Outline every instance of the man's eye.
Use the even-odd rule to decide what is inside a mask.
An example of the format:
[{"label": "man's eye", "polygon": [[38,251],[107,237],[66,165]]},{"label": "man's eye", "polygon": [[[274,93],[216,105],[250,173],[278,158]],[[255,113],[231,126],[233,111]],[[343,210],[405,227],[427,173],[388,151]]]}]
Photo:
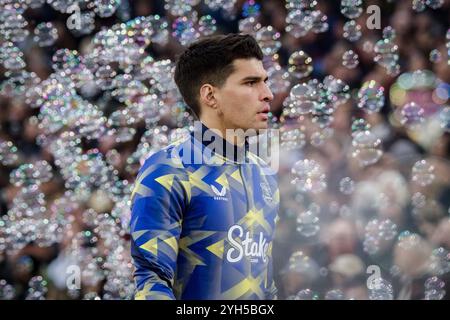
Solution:
[{"label": "man's eye", "polygon": [[257,83],[255,82],[257,81],[250,81],[246,83],[247,85],[252,86]]}]

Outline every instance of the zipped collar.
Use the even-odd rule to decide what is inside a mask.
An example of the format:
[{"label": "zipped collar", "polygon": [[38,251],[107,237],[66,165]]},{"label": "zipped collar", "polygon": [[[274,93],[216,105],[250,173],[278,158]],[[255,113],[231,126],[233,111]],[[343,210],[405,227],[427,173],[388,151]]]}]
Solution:
[{"label": "zipped collar", "polygon": [[[205,125],[201,121],[201,130],[199,127],[195,127],[191,135],[202,143],[204,147],[211,149],[215,153],[219,155],[229,161],[236,163],[244,163],[246,159],[249,147],[248,139],[245,138],[244,146],[239,146],[231,143],[212,130],[211,130]],[[204,133],[208,131],[208,135],[206,137]]]}]

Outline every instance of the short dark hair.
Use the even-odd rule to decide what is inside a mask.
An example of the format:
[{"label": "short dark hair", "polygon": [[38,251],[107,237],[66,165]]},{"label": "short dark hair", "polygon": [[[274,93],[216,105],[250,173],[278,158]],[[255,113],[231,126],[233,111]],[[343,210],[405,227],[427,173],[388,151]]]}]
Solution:
[{"label": "short dark hair", "polygon": [[200,115],[200,106],[198,98],[200,87],[205,83],[209,83],[220,88],[225,82],[229,75],[234,71],[233,62],[236,59],[246,59],[255,58],[259,60],[263,60],[263,53],[257,42],[252,36],[243,34],[228,34],[226,35],[216,35],[204,37],[190,45],[179,57],[176,65],[174,77],[175,81],[182,96],[186,103],[196,115]]}]

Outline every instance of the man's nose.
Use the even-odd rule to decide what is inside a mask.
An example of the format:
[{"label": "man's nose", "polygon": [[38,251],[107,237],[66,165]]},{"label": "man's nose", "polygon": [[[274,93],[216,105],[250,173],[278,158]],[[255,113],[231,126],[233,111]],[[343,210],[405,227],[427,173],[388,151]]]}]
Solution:
[{"label": "man's nose", "polygon": [[267,102],[271,102],[274,98],[274,96],[268,85],[265,83],[264,83],[262,95],[262,100],[266,101]]}]

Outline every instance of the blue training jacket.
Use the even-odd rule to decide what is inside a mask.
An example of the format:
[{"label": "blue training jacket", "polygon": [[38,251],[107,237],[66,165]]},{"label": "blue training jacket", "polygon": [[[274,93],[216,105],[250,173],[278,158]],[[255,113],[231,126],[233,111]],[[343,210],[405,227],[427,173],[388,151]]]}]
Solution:
[{"label": "blue training jacket", "polygon": [[[137,291],[134,299],[223,299],[227,300],[242,299],[276,299],[276,288],[274,284],[272,266],[272,245],[279,204],[279,191],[275,172],[262,160],[245,148],[236,147],[217,135],[212,136],[224,146],[214,151],[198,137],[198,130],[192,133],[188,139],[172,144],[150,156],[144,163],[138,174],[132,194],[131,241],[131,252],[135,268],[134,275]],[[222,151],[231,146],[235,152],[232,158],[226,158]],[[202,134],[208,129],[203,125]]]}]

